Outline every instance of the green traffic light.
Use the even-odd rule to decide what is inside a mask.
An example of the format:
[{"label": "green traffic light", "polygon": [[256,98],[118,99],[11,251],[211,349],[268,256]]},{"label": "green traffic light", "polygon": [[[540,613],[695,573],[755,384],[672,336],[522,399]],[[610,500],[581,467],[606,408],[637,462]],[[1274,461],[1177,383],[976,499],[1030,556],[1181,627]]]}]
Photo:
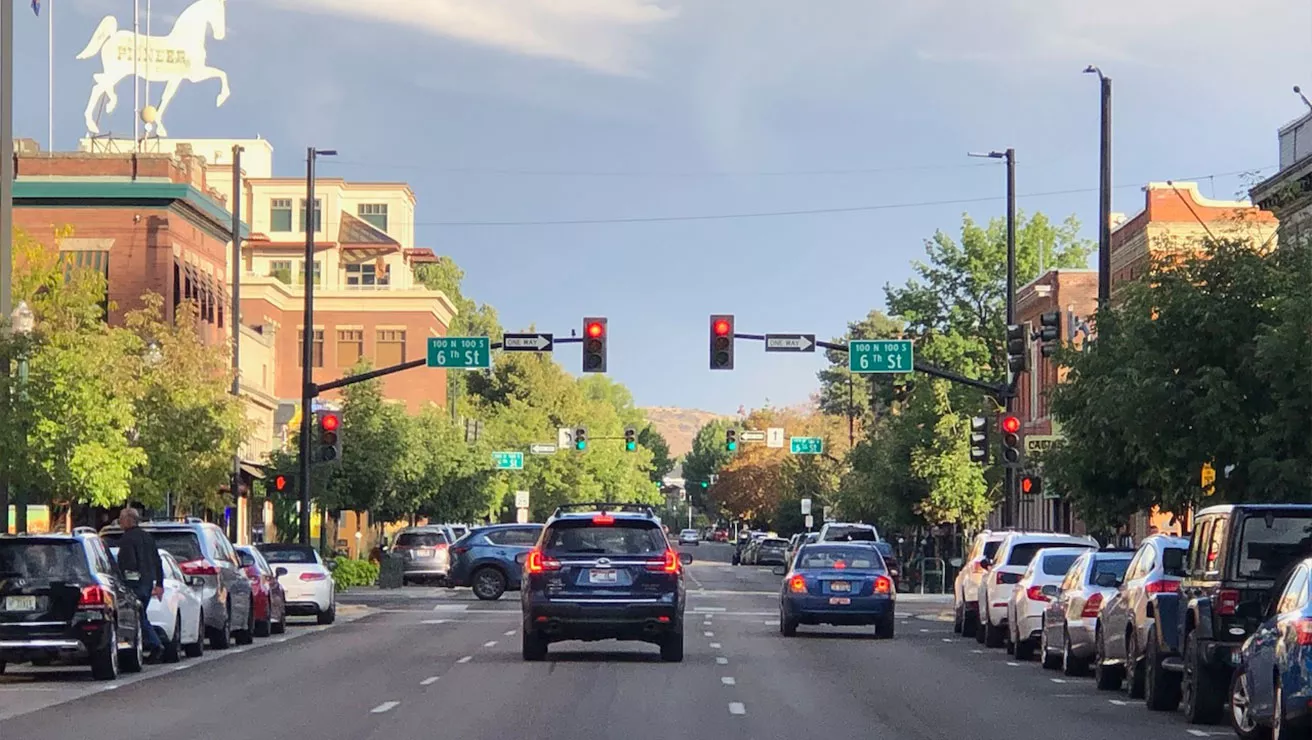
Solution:
[{"label": "green traffic light", "polygon": [[636,442],[631,441],[626,443],[626,450],[631,452],[636,450]]},{"label": "green traffic light", "polygon": [[709,482],[703,481],[700,483],[701,487],[706,488],[709,486]]},{"label": "green traffic light", "polygon": [[586,441],[581,440],[576,442],[576,449],[581,451],[586,449]]},{"label": "green traffic light", "polygon": [[730,452],[736,451],[737,446],[737,442],[727,442],[726,445],[726,450]]}]

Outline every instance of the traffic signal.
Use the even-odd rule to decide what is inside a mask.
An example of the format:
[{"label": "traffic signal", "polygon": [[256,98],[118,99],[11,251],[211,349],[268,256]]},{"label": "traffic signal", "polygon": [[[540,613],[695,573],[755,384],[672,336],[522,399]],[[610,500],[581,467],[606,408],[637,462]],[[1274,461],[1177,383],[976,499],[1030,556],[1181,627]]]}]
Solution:
[{"label": "traffic signal", "polygon": [[728,429],[726,432],[726,451],[731,452],[736,452],[738,443],[737,438],[737,431],[733,429]]},{"label": "traffic signal", "polygon": [[1055,353],[1058,346],[1060,331],[1061,315],[1059,311],[1046,312],[1040,316],[1040,329],[1039,334],[1040,350],[1042,357],[1048,357]]},{"label": "traffic signal", "polygon": [[584,335],[583,372],[594,373],[605,373],[607,368],[607,319],[603,317],[586,317],[584,321]]},{"label": "traffic signal", "polygon": [[734,366],[734,315],[711,315],[710,320],[710,370],[732,370]]},{"label": "traffic signal", "polygon": [[576,451],[582,451],[586,450],[587,444],[587,432],[586,428],[581,427],[574,429],[574,443]]},{"label": "traffic signal", "polygon": [[987,464],[988,460],[989,438],[989,425],[987,417],[973,417],[970,421],[970,461],[974,463]]},{"label": "traffic signal", "polygon": [[326,463],[340,462],[342,447],[340,435],[341,417],[339,412],[327,410],[321,410],[316,413],[318,421],[320,451],[318,457],[318,461]]},{"label": "traffic signal", "polygon": [[1025,371],[1027,366],[1028,346],[1029,338],[1025,325],[1008,325],[1006,336],[1006,348],[1008,367],[1012,375],[1018,374]]},{"label": "traffic signal", "polygon": [[629,452],[636,451],[637,447],[636,434],[636,429],[633,427],[626,427],[624,431],[625,445],[625,450]]},{"label": "traffic signal", "polygon": [[290,479],[285,475],[278,474],[274,477],[272,483],[273,490],[278,493],[285,493],[289,491]]},{"label": "traffic signal", "polygon": [[1019,433],[1021,426],[1020,419],[1012,414],[1002,417],[1000,424],[1002,435],[1002,449],[1001,454],[1004,465],[1011,467],[1018,466],[1021,462],[1020,438]]},{"label": "traffic signal", "polygon": [[1042,492],[1042,479],[1034,475],[1026,475],[1021,477],[1020,486],[1021,493],[1025,495],[1040,495]]}]

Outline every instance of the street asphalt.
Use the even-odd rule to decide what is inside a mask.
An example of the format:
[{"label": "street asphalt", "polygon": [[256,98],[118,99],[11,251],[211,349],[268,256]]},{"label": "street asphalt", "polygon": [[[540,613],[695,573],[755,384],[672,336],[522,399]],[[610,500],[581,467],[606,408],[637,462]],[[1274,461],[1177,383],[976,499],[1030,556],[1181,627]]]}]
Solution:
[{"label": "street asphalt", "polygon": [[258,639],[255,645],[169,666],[155,666],[113,683],[93,682],[83,669],[14,667],[0,678],[0,739],[59,740],[87,735],[135,740],[316,738],[349,740],[446,737],[474,740],[663,740],[700,737],[766,739],[857,737],[909,740],[1122,740],[1234,736],[1227,727],[1189,727],[1175,714],[1152,713],[1120,693],[1098,692],[1089,679],[1069,679],[952,635],[948,603],[941,596],[899,595],[896,639],[874,641],[871,628],[802,628],[797,638],[780,637],[777,621],[778,578],[766,568],[729,566],[727,545],[685,547],[697,560],[687,570],[689,595],[684,663],[662,664],[654,646],[614,642],[553,644],[548,662],[532,664],[520,660],[518,600],[513,592],[496,602],[479,602],[466,590],[423,588],[354,591],[341,596],[343,619],[333,627],[292,626],[286,640]]}]

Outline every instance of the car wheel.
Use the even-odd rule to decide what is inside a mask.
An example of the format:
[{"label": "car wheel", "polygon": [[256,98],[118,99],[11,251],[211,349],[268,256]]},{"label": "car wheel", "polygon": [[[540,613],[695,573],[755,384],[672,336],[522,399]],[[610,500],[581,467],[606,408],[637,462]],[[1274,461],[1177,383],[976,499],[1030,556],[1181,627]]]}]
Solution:
[{"label": "car wheel", "polygon": [[286,620],[287,620],[285,603],[284,607],[278,621],[271,624],[271,630],[272,634],[284,634],[286,630]]},{"label": "car wheel", "polygon": [[[1254,740],[1265,735],[1254,711],[1251,702],[1250,681],[1248,671],[1241,669],[1234,672],[1230,688],[1230,723],[1236,734],[1243,740]],[[1279,714],[1280,703],[1278,700],[1275,705]]]},{"label": "car wheel", "polygon": [[1062,665],[1063,674],[1069,677],[1083,676],[1087,671],[1087,663],[1074,655],[1071,647],[1071,643],[1069,633],[1063,630]]},{"label": "car wheel", "polygon": [[1143,667],[1143,659],[1140,654],[1136,627],[1130,625],[1126,635],[1126,675],[1125,686],[1128,697],[1134,699],[1143,699],[1145,694],[1145,673]]},{"label": "car wheel", "polygon": [[1181,674],[1164,670],[1158,651],[1157,641],[1155,637],[1149,640],[1145,657],[1145,702],[1148,709],[1155,711],[1174,711],[1179,705],[1181,698]]},{"label": "car wheel", "polygon": [[496,601],[505,593],[507,586],[507,579],[504,573],[494,567],[484,566],[475,571],[471,577],[473,594],[479,599],[486,601]]},{"label": "car wheel", "polygon": [[684,655],[684,635],[682,629],[665,635],[660,644],[660,657],[663,662],[682,662]]},{"label": "car wheel", "polygon": [[1095,647],[1094,674],[1096,687],[1100,690],[1118,690],[1121,686],[1123,679],[1121,666],[1113,666],[1105,665],[1106,656],[1104,636],[1100,625],[1096,628]]},{"label": "car wheel", "polygon": [[879,639],[893,639],[895,635],[895,615],[891,612],[879,620],[876,625],[875,636]]},{"label": "car wheel", "polygon": [[990,622],[985,622],[985,634],[984,643],[987,648],[998,648],[1003,646],[1005,635],[1005,627],[995,626]]},{"label": "car wheel", "polygon": [[204,644],[206,632],[205,627],[204,614],[202,610],[198,617],[197,639],[196,642],[184,645],[184,652],[187,657],[192,658],[202,657],[204,650]]},{"label": "car wheel", "polygon": [[335,599],[327,610],[318,612],[316,616],[317,625],[332,625],[335,621],[336,610]]},{"label": "car wheel", "polygon": [[524,629],[522,632],[522,657],[524,661],[536,662],[541,661],[546,659],[548,652],[548,641],[534,629]]},{"label": "car wheel", "polygon": [[1193,632],[1185,637],[1184,666],[1181,706],[1186,719],[1192,724],[1215,724],[1219,721],[1225,698],[1217,689],[1215,672],[1204,663],[1200,647]]},{"label": "car wheel", "polygon": [[954,634],[960,634],[963,632],[964,616],[964,605],[962,606],[958,606],[954,611],[954,619],[953,630]]},{"label": "car wheel", "polygon": [[97,680],[116,680],[119,675],[119,666],[117,626],[112,623],[109,628],[109,633],[106,646],[95,651],[90,657],[91,669],[93,678]]},{"label": "car wheel", "polygon": [[974,636],[977,630],[977,615],[968,610],[963,603],[962,610],[962,616],[961,635],[968,637]]},{"label": "car wheel", "polygon": [[249,645],[253,643],[254,639],[255,614],[253,598],[248,601],[246,622],[243,629],[235,633],[235,640],[238,645]]},{"label": "car wheel", "polygon": [[175,622],[172,631],[172,635],[170,639],[164,646],[161,656],[162,663],[178,663],[181,659],[182,644],[181,639],[182,632],[181,611],[175,617]]},{"label": "car wheel", "polygon": [[1015,643],[1015,657],[1017,661],[1028,661],[1033,659],[1035,648],[1035,643],[1033,639],[1028,637],[1023,639],[1018,639]]},{"label": "car wheel", "polygon": [[119,658],[119,663],[123,671],[133,673],[139,672],[143,669],[145,661],[143,651],[144,635],[139,616],[131,648]]},{"label": "car wheel", "polygon": [[210,634],[210,648],[217,650],[227,650],[231,645],[231,622],[232,618],[231,603],[228,601],[225,611],[225,619],[223,625],[216,630],[212,630]]},{"label": "car wheel", "polygon": [[1047,634],[1046,620],[1041,626],[1039,650],[1041,666],[1045,669],[1052,670],[1059,668],[1061,663],[1060,656],[1054,654],[1049,645]]},{"label": "car wheel", "polygon": [[266,612],[266,619],[262,621],[255,621],[253,625],[253,634],[257,637],[266,637],[270,635],[272,631],[273,617],[273,601],[270,596],[268,606]]}]

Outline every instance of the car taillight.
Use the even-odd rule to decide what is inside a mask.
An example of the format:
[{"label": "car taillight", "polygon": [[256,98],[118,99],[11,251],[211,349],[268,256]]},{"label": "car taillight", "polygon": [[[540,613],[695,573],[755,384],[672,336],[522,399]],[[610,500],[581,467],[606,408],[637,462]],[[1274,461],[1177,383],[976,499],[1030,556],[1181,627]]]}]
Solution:
[{"label": "car taillight", "polygon": [[874,581],[874,593],[879,594],[887,594],[892,592],[892,582],[890,578],[881,575],[876,577]]},{"label": "car taillight", "polygon": [[311,571],[309,572],[302,572],[299,576],[300,581],[321,581],[327,579],[327,574],[322,572]]},{"label": "car taillight", "polygon": [[462,555],[470,549],[467,547],[462,547],[454,547],[450,548],[450,552],[455,555]]},{"label": "car taillight", "polygon": [[540,550],[534,549],[529,552],[526,561],[526,566],[529,573],[541,573],[545,571],[550,571],[559,570],[561,566],[559,562],[555,559],[546,557]]},{"label": "car taillight", "polygon": [[601,515],[597,515],[592,518],[592,523],[596,525],[613,525],[615,521],[614,517],[610,515],[602,514]]},{"label": "car taillight", "polygon": [[1051,600],[1048,595],[1043,593],[1041,586],[1033,585],[1027,589],[1026,595],[1029,600],[1046,602]]},{"label": "car taillight", "polygon": [[178,565],[184,574],[191,576],[214,576],[218,575],[218,571],[217,567],[205,560],[200,559],[183,562]]},{"label": "car taillight", "polygon": [[113,606],[113,596],[110,591],[98,585],[83,586],[80,593],[79,608],[89,608],[93,609],[110,608]]},{"label": "car taillight", "polygon": [[1150,582],[1144,587],[1147,594],[1170,593],[1179,593],[1180,582],[1172,579],[1163,579]]},{"label": "car taillight", "polygon": [[654,560],[647,563],[647,570],[654,571],[659,571],[669,573],[678,573],[680,569],[680,564],[677,553],[672,549],[667,549],[662,559],[658,561]]},{"label": "car taillight", "polygon": [[1300,646],[1312,646],[1312,618],[1303,618],[1294,623],[1294,627],[1297,637],[1297,641]]},{"label": "car taillight", "polygon": [[789,590],[793,593],[807,593],[807,586],[804,576],[798,574],[791,577],[789,581]]},{"label": "car taillight", "polygon": [[1081,613],[1081,618],[1093,618],[1098,616],[1103,599],[1102,593],[1094,593],[1085,603]]},{"label": "car taillight", "polygon": [[1000,571],[995,574],[995,583],[1001,585],[1019,583],[1022,574],[1010,573]]},{"label": "car taillight", "polygon": [[1221,615],[1233,615],[1237,610],[1240,597],[1239,591],[1231,589],[1224,589],[1219,592],[1218,597],[1217,613]]}]

